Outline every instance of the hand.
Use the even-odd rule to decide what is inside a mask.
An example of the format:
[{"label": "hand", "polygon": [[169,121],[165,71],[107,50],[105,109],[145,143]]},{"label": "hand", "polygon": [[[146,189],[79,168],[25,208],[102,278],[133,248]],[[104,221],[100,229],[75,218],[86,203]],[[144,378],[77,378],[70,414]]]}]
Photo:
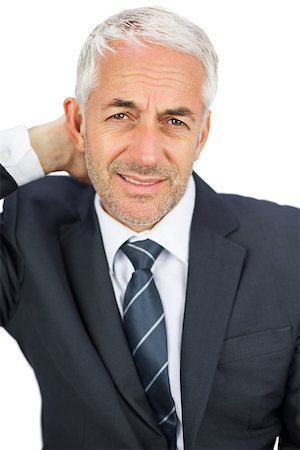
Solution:
[{"label": "hand", "polygon": [[69,137],[66,126],[65,115],[60,118],[52,122],[34,127],[29,129],[29,134],[31,145],[36,153],[43,168],[45,174],[58,171],[66,171],[72,176],[81,182],[90,183],[87,172],[84,154],[76,149]]}]

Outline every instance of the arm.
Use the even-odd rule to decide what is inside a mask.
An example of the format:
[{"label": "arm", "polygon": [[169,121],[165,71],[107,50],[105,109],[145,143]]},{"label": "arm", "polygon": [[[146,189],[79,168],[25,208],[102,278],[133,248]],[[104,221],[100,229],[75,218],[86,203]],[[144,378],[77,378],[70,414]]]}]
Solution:
[{"label": "arm", "polygon": [[[31,128],[28,136],[26,129],[21,130],[21,137],[16,137],[16,131],[9,129],[8,134],[2,141],[3,147],[0,140],[0,163],[2,155],[2,165],[0,165],[0,188],[1,198],[13,192],[20,185],[51,172],[60,171],[66,171],[80,181],[88,182],[84,154],[77,151],[69,137],[68,127],[63,116],[59,119],[50,123]],[[22,282],[23,267],[22,256],[18,249],[18,243],[15,237],[17,210],[17,198],[14,194],[0,219],[1,242],[0,263],[1,284],[0,299],[0,325],[4,325],[13,314],[18,297],[19,290]],[[20,156],[14,157],[14,147],[18,147],[19,143],[23,145],[24,149]],[[73,104],[70,98],[68,105]],[[32,166],[36,166],[34,170],[30,170]]]},{"label": "arm", "polygon": [[[60,171],[65,171],[78,180],[84,182],[89,182],[86,167],[84,154],[79,152],[75,147],[70,138],[70,133],[69,126],[64,115],[60,118],[52,122],[31,128],[29,130],[30,143],[38,157],[44,172],[46,175],[53,172]],[[74,99],[67,99],[66,102],[72,103]]]},{"label": "arm", "polygon": [[[4,132],[0,138],[0,198],[3,198],[14,190],[19,186],[40,177],[56,171],[65,171],[78,180],[82,182],[89,182],[85,162],[84,153],[77,150],[70,138],[72,135],[71,126],[63,115],[61,118],[52,122],[31,128],[28,131],[15,129]],[[70,110],[76,102],[70,98],[65,101],[65,111]],[[17,155],[18,152],[22,154]]]}]

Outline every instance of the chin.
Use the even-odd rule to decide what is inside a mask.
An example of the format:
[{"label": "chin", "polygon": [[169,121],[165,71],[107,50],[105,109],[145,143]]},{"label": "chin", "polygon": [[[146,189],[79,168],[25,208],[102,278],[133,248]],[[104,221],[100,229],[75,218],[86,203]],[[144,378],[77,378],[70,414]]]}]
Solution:
[{"label": "chin", "polygon": [[152,213],[150,213],[149,208],[143,215],[140,210],[137,212],[133,212],[129,213],[128,210],[126,214],[119,212],[118,216],[118,220],[124,224],[130,227],[142,227],[145,229],[150,229],[156,224],[169,212],[171,208],[165,208],[162,210],[156,210]]}]

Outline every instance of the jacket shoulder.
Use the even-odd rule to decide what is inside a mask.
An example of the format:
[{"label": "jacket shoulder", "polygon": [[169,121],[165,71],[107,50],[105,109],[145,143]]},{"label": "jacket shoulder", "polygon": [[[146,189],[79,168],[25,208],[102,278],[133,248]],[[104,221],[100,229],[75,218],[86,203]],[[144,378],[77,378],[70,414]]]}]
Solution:
[{"label": "jacket shoulder", "polygon": [[268,201],[228,194],[219,194],[223,202],[236,218],[239,224],[239,228],[231,238],[253,249],[259,248],[264,249],[265,254],[273,255],[273,258],[280,260],[280,264],[290,264],[293,260],[295,265],[300,264],[300,210],[296,207],[281,205]]},{"label": "jacket shoulder", "polygon": [[4,215],[10,216],[13,211],[18,211],[18,220],[25,216],[31,215],[40,217],[43,216],[49,219],[61,216],[65,222],[68,216],[71,218],[76,216],[78,211],[85,205],[90,205],[95,192],[92,186],[87,184],[81,183],[69,176],[55,175],[50,175],[20,187],[10,195],[6,197],[4,205]]},{"label": "jacket shoulder", "polygon": [[94,190],[91,185],[79,182],[70,176],[60,175],[50,175],[39,179],[20,187],[17,192],[20,197],[27,200],[36,200],[40,198],[47,202],[50,201],[59,201],[57,202],[71,201],[75,205],[79,200],[78,196],[93,194]]},{"label": "jacket shoulder", "polygon": [[254,224],[264,226],[265,223],[268,227],[271,223],[273,227],[287,225],[300,227],[300,209],[287,205],[280,205],[274,202],[231,194],[219,194],[219,195],[223,202],[231,211],[240,223],[241,224]]}]

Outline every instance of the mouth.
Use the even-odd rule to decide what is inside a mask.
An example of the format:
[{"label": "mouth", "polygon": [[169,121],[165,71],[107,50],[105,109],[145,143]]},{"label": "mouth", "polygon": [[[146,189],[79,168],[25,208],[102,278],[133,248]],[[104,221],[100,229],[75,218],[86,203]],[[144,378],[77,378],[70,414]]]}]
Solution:
[{"label": "mouth", "polygon": [[124,180],[127,182],[137,186],[153,186],[158,184],[164,181],[164,179],[140,179],[135,176],[130,176],[122,174],[119,173],[118,175]]}]

